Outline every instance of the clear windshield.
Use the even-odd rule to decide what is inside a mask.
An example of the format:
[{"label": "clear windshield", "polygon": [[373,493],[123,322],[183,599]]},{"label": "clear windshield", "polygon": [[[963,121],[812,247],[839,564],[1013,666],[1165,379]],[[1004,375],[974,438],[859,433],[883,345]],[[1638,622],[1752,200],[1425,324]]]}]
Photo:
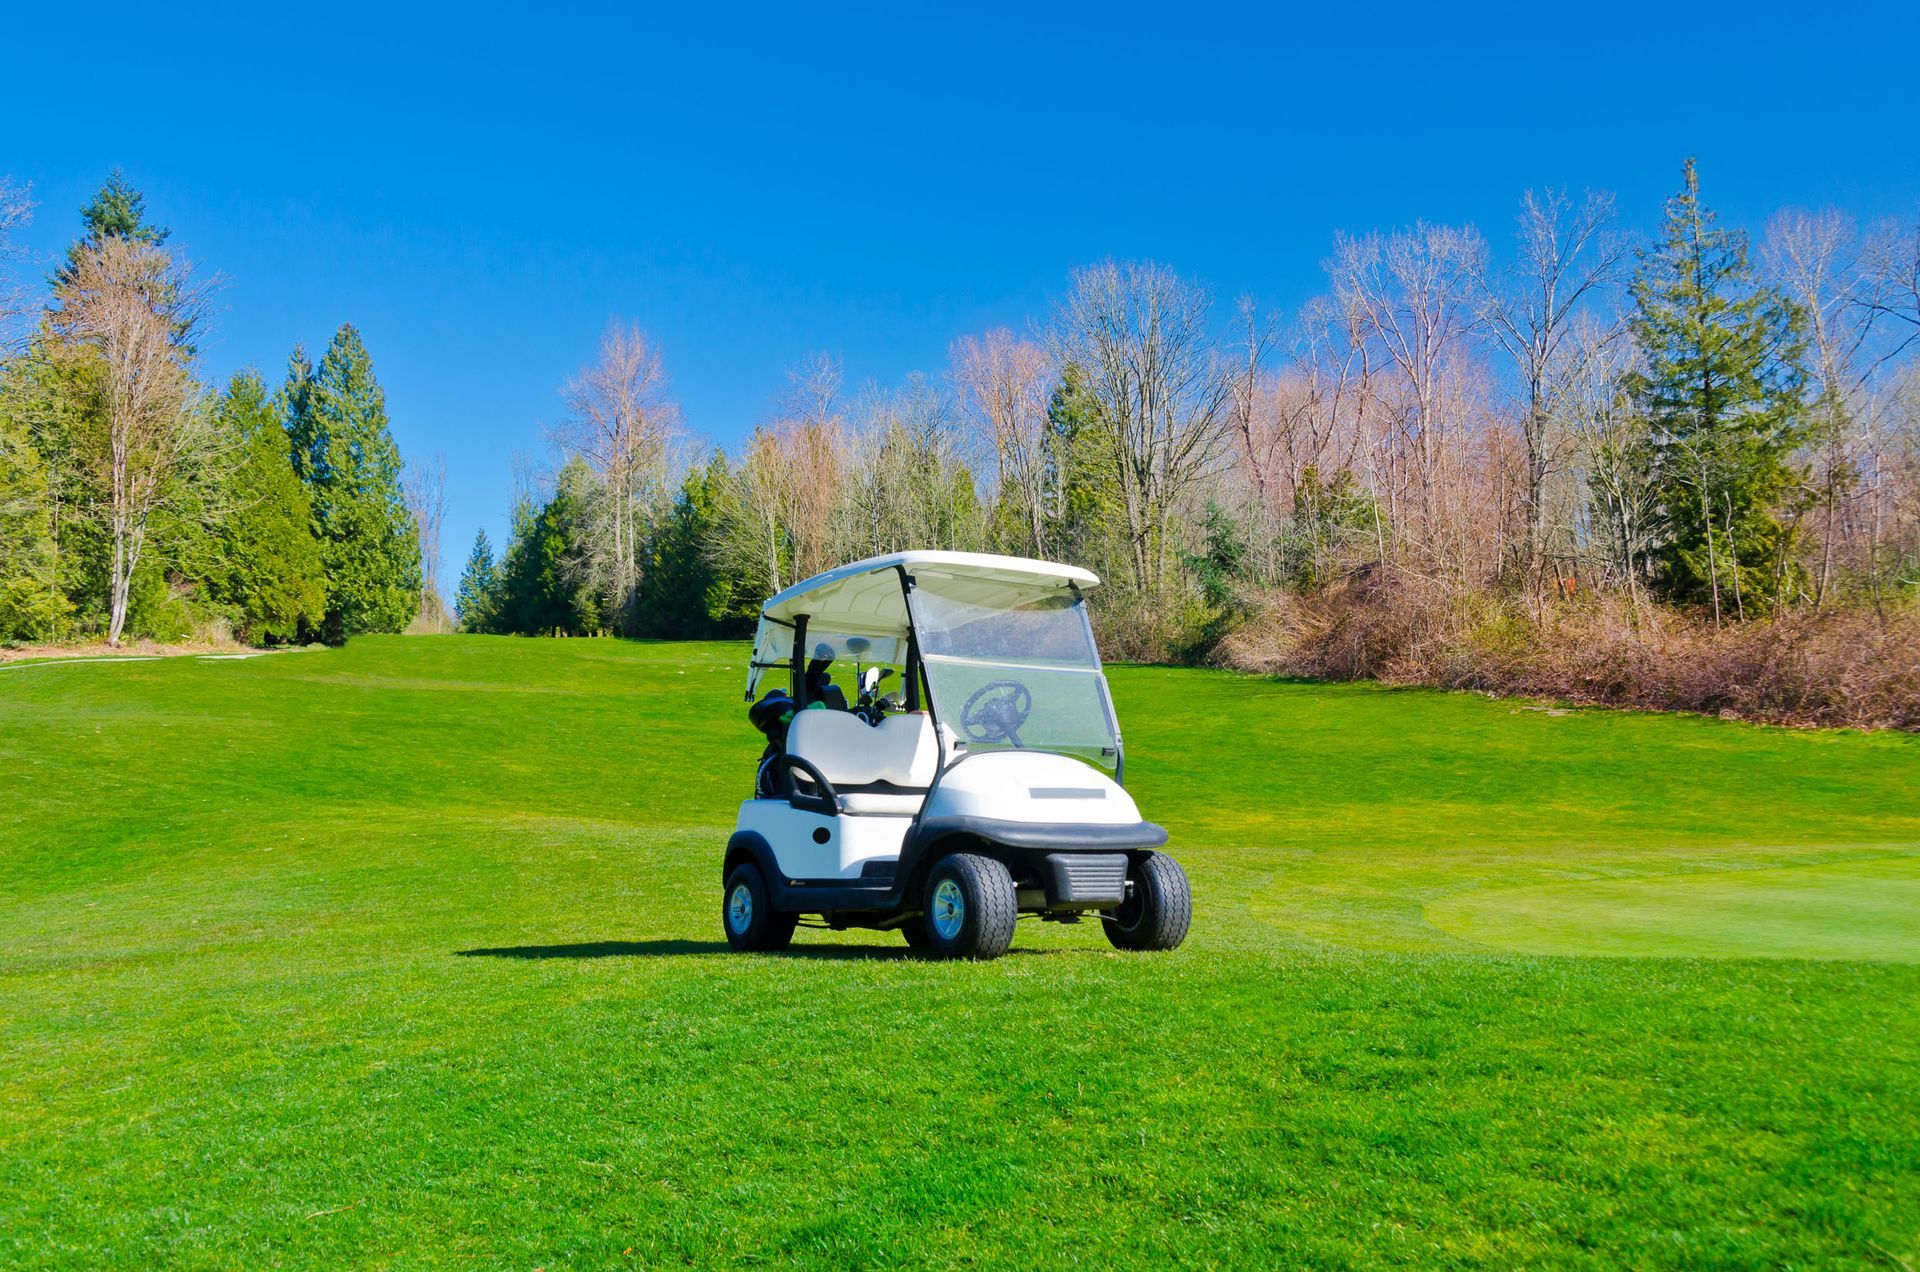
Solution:
[{"label": "clear windshield", "polygon": [[941,723],[965,741],[968,750],[1031,749],[1074,755],[1111,772],[1117,767],[1120,742],[1083,601],[1069,590],[1022,596],[1007,585],[976,578],[944,578],[919,575],[910,602],[933,705]]}]

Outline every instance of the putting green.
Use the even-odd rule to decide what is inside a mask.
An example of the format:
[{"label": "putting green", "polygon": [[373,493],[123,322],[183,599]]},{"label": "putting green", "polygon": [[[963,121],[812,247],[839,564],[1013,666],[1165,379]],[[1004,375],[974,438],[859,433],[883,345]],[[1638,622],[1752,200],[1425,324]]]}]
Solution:
[{"label": "putting green", "polygon": [[1597,956],[1845,959],[1920,963],[1920,855],[1891,858],[1573,882],[1464,892],[1428,904],[1424,915],[1434,927],[1474,942],[1526,953]]}]

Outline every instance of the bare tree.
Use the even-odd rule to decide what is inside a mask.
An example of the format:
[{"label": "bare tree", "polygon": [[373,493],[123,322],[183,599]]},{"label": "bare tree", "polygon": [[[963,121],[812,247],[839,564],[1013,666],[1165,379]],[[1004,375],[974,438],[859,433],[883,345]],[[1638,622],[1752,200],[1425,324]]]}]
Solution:
[{"label": "bare tree", "polygon": [[1056,362],[1080,366],[1102,431],[1124,517],[1132,584],[1145,596],[1158,596],[1167,580],[1175,551],[1175,515],[1219,457],[1229,424],[1236,380],[1234,368],[1221,358],[1208,332],[1209,294],[1159,264],[1108,262],[1075,271],[1069,294],[1056,311],[1051,338]]},{"label": "bare tree", "polygon": [[779,403],[783,417],[789,420],[840,430],[845,422],[841,402],[844,375],[840,360],[829,354],[819,352],[809,355],[803,362],[787,369],[788,388]]},{"label": "bare tree", "polygon": [[1525,454],[1524,535],[1528,579],[1539,577],[1547,516],[1546,491],[1550,451],[1547,431],[1560,399],[1582,374],[1585,351],[1598,347],[1588,341],[1568,342],[1573,318],[1584,302],[1617,278],[1627,250],[1624,240],[1606,235],[1615,215],[1612,195],[1589,192],[1576,206],[1563,191],[1548,190],[1543,194],[1524,192],[1516,229],[1517,257],[1503,279],[1483,279],[1483,312],[1488,330],[1517,368],[1524,397],[1521,420]]},{"label": "bare tree", "polygon": [[788,478],[778,436],[763,425],[749,437],[739,470],[737,485],[738,500],[725,510],[716,539],[707,545],[709,557],[722,572],[740,577],[752,589],[767,595],[779,592],[788,581],[782,569],[786,554],[783,508]]},{"label": "bare tree", "polygon": [[1884,322],[1892,334],[1876,365],[1892,361],[1920,341],[1920,215],[1910,226],[1889,221],[1875,233],[1866,248],[1862,265],[1865,285],[1860,301],[1875,323]]},{"label": "bare tree", "polygon": [[1243,450],[1264,471],[1255,484],[1288,515],[1298,515],[1299,492],[1310,471],[1324,478],[1351,471],[1374,440],[1382,416],[1375,383],[1378,365],[1365,322],[1356,305],[1322,297],[1306,305],[1298,320],[1298,334],[1286,370],[1255,385],[1250,424],[1243,435]]},{"label": "bare tree", "polygon": [[1638,604],[1640,583],[1659,528],[1660,502],[1649,481],[1649,428],[1622,390],[1622,380],[1636,356],[1631,342],[1617,339],[1612,326],[1588,315],[1577,315],[1570,329],[1564,353],[1569,369],[1560,376],[1562,391],[1556,396],[1557,431],[1571,439],[1571,465],[1575,479],[1566,501],[1575,506],[1569,515],[1579,526],[1574,537],[1585,546],[1584,556],[1595,579],[1626,590],[1630,603]]},{"label": "bare tree", "polygon": [[845,422],[839,405],[840,371],[836,360],[821,354],[789,372],[790,388],[779,415],[756,428],[747,443],[735,489],[735,499],[721,518],[721,527],[706,551],[715,565],[771,592],[831,566],[838,544],[838,516],[849,459]]},{"label": "bare tree", "polygon": [[0,355],[14,348],[19,337],[17,330],[20,318],[30,309],[26,287],[13,276],[14,268],[27,257],[26,250],[14,242],[14,233],[30,221],[34,205],[30,198],[31,186],[18,185],[6,178],[0,178]]},{"label": "bare tree", "polygon": [[1272,319],[1261,316],[1251,297],[1242,297],[1237,309],[1244,334],[1241,347],[1242,359],[1234,382],[1230,415],[1231,429],[1239,444],[1240,455],[1251,480],[1255,496],[1264,506],[1270,499],[1272,451],[1281,430],[1271,427],[1272,416],[1261,407],[1273,405],[1267,391],[1271,387],[1263,372],[1275,336]]},{"label": "bare tree", "polygon": [[1338,236],[1329,269],[1337,302],[1352,312],[1400,375],[1404,400],[1398,409],[1398,439],[1405,451],[1383,456],[1390,509],[1398,520],[1402,489],[1414,492],[1421,532],[1440,555],[1448,555],[1439,531],[1444,502],[1440,488],[1446,472],[1464,453],[1453,434],[1461,420],[1447,407],[1461,387],[1458,373],[1461,349],[1479,327],[1484,245],[1475,229],[1420,224],[1388,235]]},{"label": "bare tree", "polygon": [[856,407],[852,431],[850,468],[837,509],[837,555],[866,555],[911,548],[978,550],[984,543],[984,528],[973,470],[954,397],[940,382],[916,371],[899,390],[867,389]]},{"label": "bare tree", "polygon": [[441,536],[445,513],[446,459],[444,454],[437,453],[426,461],[408,463],[403,491],[418,530],[422,565],[422,588],[419,623],[430,631],[451,631],[451,619],[438,587],[442,566]]},{"label": "bare tree", "polygon": [[1023,552],[1036,557],[1046,556],[1049,465],[1047,444],[1048,404],[1056,369],[1045,347],[1016,337],[1004,327],[956,342],[951,353],[954,378],[961,391],[963,407],[973,427],[993,447],[997,495],[1015,508],[1024,532]]},{"label": "bare tree", "polygon": [[1857,238],[1850,220],[1834,209],[1816,213],[1795,209],[1776,214],[1768,224],[1760,259],[1775,283],[1805,314],[1817,391],[1813,414],[1818,426],[1814,477],[1823,521],[1814,597],[1816,607],[1824,602],[1831,583],[1842,528],[1843,504],[1861,471],[1857,460],[1860,395],[1869,369],[1863,369],[1861,356],[1875,319],[1861,275]]},{"label": "bare tree", "polygon": [[169,480],[204,453],[212,437],[204,412],[195,409],[191,348],[206,309],[207,290],[194,281],[188,268],[157,247],[115,236],[77,248],[70,271],[56,290],[57,307],[50,316],[59,356],[85,360],[93,371],[99,400],[86,415],[81,457],[106,497],[103,509],[110,545],[109,644],[118,645],[126,621],[130,584],[145,545],[149,519],[167,494]]},{"label": "bare tree", "polygon": [[609,324],[600,340],[597,360],[570,379],[562,390],[568,413],[551,438],[565,454],[582,458],[593,471],[599,485],[587,553],[589,569],[622,633],[633,633],[640,572],[639,546],[650,504],[663,492],[670,446],[678,430],[679,408],[666,397],[667,378],[659,352],[638,328],[615,321]]},{"label": "bare tree", "polygon": [[780,514],[787,533],[795,579],[803,579],[835,565],[835,511],[840,498],[848,455],[846,421],[840,405],[841,369],[838,360],[820,353],[789,373],[790,387],[785,416],[772,428],[780,456]]}]

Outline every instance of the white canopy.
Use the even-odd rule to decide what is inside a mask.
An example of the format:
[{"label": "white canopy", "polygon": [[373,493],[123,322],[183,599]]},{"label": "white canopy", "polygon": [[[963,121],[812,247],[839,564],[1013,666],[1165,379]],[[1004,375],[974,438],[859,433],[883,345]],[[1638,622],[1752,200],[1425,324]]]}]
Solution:
[{"label": "white canopy", "polygon": [[791,660],[794,621],[803,614],[808,618],[809,644],[816,636],[851,635],[867,637],[871,643],[866,662],[898,665],[904,661],[909,622],[899,575],[902,570],[913,577],[965,581],[968,601],[985,607],[1014,606],[1056,589],[1075,586],[1083,590],[1100,584],[1097,575],[1078,567],[1030,559],[987,554],[939,551],[908,551],[872,557],[829,570],[789,587],[764,603],[754,643],[753,664],[749,669],[747,696],[752,698],[763,669]]}]

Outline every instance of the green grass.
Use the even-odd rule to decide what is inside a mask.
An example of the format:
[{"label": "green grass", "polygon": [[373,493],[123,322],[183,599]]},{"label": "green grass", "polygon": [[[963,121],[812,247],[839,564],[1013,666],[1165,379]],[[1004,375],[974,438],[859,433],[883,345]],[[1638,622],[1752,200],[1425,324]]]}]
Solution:
[{"label": "green grass", "polygon": [[1482,943],[1531,953],[1669,957],[1824,958],[1920,962],[1920,855],[1719,871],[1562,883],[1454,894],[1426,906],[1425,917],[1438,928]]},{"label": "green grass", "polygon": [[1920,850],[1920,738],[1788,731],[1650,714],[1542,711],[1467,695],[1277,683],[1206,672],[1124,668],[1113,673],[1134,792],[1192,875],[1198,911],[1188,945],[1168,956],[1120,956],[1093,926],[1021,925],[1012,956],[980,966],[910,960],[897,937],[803,931],[788,956],[733,956],[720,943],[718,858],[758,748],[739,703],[744,647],[398,637],[247,661],[48,665],[0,670],[0,1265],[720,1266],[1911,1265],[1920,1259],[1920,986],[1913,893]]}]

